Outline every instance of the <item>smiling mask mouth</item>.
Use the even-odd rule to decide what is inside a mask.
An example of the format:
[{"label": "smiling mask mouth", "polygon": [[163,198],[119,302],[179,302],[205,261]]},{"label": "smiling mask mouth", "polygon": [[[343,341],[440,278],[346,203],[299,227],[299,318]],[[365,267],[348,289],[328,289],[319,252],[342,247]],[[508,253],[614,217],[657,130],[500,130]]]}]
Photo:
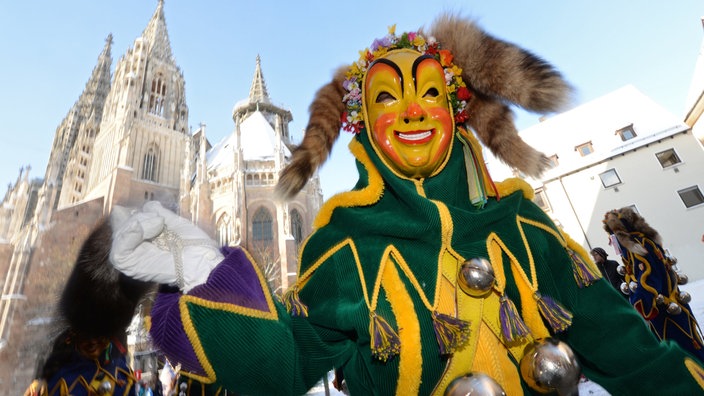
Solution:
[{"label": "smiling mask mouth", "polygon": [[394,133],[397,139],[403,143],[408,144],[422,144],[428,142],[432,138],[435,133],[434,129],[429,130],[411,131],[404,132],[396,131]]}]

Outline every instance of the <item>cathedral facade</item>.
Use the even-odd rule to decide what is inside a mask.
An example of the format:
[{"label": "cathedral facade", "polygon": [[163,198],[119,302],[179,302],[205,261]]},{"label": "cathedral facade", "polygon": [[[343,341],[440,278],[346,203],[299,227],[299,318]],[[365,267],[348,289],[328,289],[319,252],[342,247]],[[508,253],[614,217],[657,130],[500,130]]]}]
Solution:
[{"label": "cathedral facade", "polygon": [[234,132],[213,146],[208,140],[204,123],[194,131],[189,126],[189,110],[186,102],[185,79],[172,54],[161,0],[146,28],[116,64],[112,75],[111,34],[108,38],[84,90],[57,128],[44,179],[30,179],[29,167],[21,169],[17,181],[10,185],[0,207],[0,270],[3,292],[0,302],[0,394],[13,394],[24,389],[34,375],[42,347],[54,328],[52,323],[53,305],[72,266],[81,243],[91,228],[116,205],[138,207],[148,200],[156,200],[197,224],[221,244],[246,248],[261,266],[274,291],[282,292],[295,280],[298,245],[311,230],[314,217],[322,203],[322,193],[317,175],[293,200],[283,202],[275,199],[273,192],[279,173],[289,160],[292,143],[289,131],[292,114],[288,110],[273,104],[269,97],[258,56],[249,96],[236,104],[233,110]]}]

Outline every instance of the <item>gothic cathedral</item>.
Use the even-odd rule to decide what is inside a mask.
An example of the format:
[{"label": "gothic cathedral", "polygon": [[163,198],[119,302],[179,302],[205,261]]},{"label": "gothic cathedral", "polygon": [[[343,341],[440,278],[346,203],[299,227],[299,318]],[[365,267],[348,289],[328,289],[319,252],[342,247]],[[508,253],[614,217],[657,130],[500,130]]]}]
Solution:
[{"label": "gothic cathedral", "polygon": [[25,386],[34,375],[35,365],[44,338],[52,331],[51,318],[56,296],[62,288],[83,239],[95,223],[116,205],[138,207],[148,200],[157,200],[197,224],[221,244],[246,248],[262,267],[273,289],[279,294],[295,281],[298,245],[311,230],[314,217],[323,202],[319,178],[315,175],[292,201],[282,202],[274,199],[273,190],[280,171],[289,162],[292,143],[289,128],[292,112],[273,104],[269,96],[258,56],[249,96],[236,104],[233,110],[234,129],[230,135],[214,146],[208,141],[204,123],[193,132],[189,126],[189,110],[186,102],[185,79],[172,54],[163,8],[163,0],[159,0],[156,10],[143,32],[117,63],[111,77],[112,34],[108,38],[82,94],[57,127],[44,179],[30,181],[28,168],[22,168],[16,183],[10,185],[0,207],[0,276],[4,275],[0,305],[0,367],[4,367],[0,385],[13,395],[12,382]]}]

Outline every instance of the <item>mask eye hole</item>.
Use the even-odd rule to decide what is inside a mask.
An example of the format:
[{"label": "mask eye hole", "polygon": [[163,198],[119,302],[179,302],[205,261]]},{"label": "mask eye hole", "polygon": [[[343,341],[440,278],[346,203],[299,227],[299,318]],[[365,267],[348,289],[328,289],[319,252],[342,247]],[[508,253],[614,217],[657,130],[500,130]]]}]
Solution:
[{"label": "mask eye hole", "polygon": [[389,93],[385,91],[378,94],[375,101],[377,103],[387,103],[392,101],[396,99],[394,96]]},{"label": "mask eye hole", "polygon": [[439,91],[435,88],[431,88],[427,90],[423,96],[424,97],[435,97],[439,96]]}]

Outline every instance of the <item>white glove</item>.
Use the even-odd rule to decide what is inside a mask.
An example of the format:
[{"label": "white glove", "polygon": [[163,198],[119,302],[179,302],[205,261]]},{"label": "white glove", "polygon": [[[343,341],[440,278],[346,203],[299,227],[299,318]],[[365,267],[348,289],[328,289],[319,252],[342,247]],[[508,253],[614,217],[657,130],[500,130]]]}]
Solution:
[{"label": "white glove", "polygon": [[163,207],[158,201],[149,201],[143,207],[144,214],[154,214],[164,219],[164,231],[150,242],[162,249],[167,249],[171,254],[170,264],[175,271],[176,283],[184,293],[196,286],[205,283],[212,269],[216,267],[224,258],[218,247],[217,243],[202,230],[188,220]]},{"label": "white glove", "polygon": [[175,282],[175,278],[171,254],[145,241],[155,237],[161,233],[164,227],[164,219],[154,213],[144,213],[119,206],[115,206],[110,215],[110,222],[113,233],[110,254],[110,261],[117,270],[132,278],[144,281],[162,283],[166,284]]},{"label": "white glove", "polygon": [[114,207],[111,216],[111,225],[113,229],[113,241],[110,260],[117,269],[132,278],[164,284],[176,284],[184,293],[205,282],[210,272],[224,257],[220,252],[215,242],[204,232],[187,220],[164,208],[156,200],[145,203],[142,212],[132,211],[118,206]]}]

